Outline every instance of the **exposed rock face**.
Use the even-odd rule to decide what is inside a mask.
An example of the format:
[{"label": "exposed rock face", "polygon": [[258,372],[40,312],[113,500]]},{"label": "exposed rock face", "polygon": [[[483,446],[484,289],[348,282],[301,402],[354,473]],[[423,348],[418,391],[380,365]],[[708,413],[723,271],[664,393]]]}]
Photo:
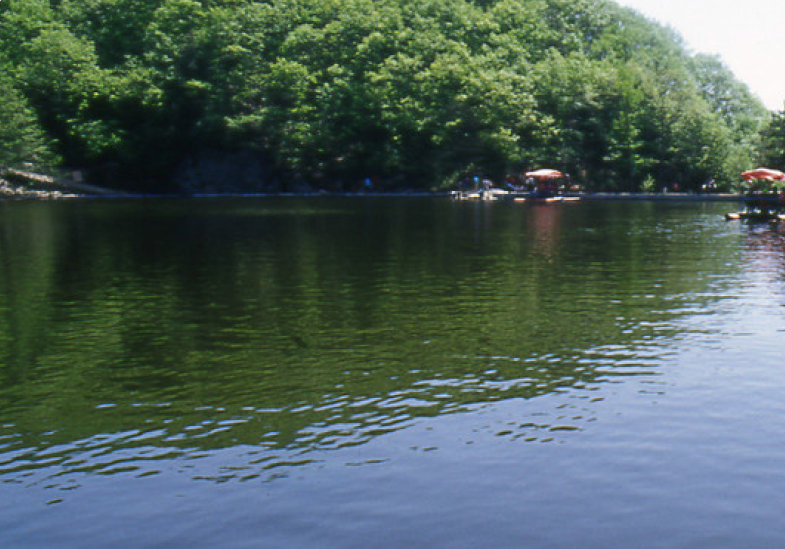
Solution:
[{"label": "exposed rock face", "polygon": [[302,185],[297,185],[298,188],[289,188],[276,173],[271,163],[261,155],[250,151],[228,152],[220,151],[203,151],[199,154],[192,156],[177,169],[174,178],[176,186],[183,192],[190,194],[264,193],[293,192],[304,192]]},{"label": "exposed rock face", "polygon": [[[314,192],[314,188],[302,178],[283,178],[278,175],[272,163],[261,155],[250,151],[229,152],[217,150],[205,150],[194,154],[177,167],[170,185],[161,188],[158,192],[177,192],[190,195],[249,194],[264,194],[287,193],[305,194]],[[63,172],[55,177],[38,173],[0,166],[0,197],[19,197],[52,198],[70,196],[88,196],[101,195],[126,196],[130,193],[84,183],[81,171]]]}]

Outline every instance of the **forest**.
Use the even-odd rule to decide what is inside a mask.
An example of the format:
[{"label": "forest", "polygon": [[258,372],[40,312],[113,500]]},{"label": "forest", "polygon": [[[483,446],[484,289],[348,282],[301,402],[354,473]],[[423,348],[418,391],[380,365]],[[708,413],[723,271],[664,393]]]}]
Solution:
[{"label": "forest", "polygon": [[725,190],[737,184],[740,172],[760,164],[785,168],[785,114],[769,112],[717,57],[690,52],[676,32],[608,0],[1,0],[0,11],[0,167],[18,167],[45,172],[80,170],[88,181],[112,188],[142,192],[247,192],[354,191],[370,180],[378,191],[451,189],[466,175],[481,175],[500,182],[506,175],[543,167],[560,169],[588,190],[639,192],[674,186],[690,191],[713,179]]}]

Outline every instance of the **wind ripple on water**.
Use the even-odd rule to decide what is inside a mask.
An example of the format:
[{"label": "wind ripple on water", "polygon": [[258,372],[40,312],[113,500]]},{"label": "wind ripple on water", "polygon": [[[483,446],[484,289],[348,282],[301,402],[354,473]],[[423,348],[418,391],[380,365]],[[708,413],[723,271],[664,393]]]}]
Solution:
[{"label": "wind ripple on water", "polygon": [[[92,413],[105,416],[109,426],[122,416],[138,416],[145,422],[146,427],[106,433],[63,443],[57,430],[42,436],[33,445],[16,434],[18,427],[6,424],[0,444],[0,475],[4,482],[22,482],[67,490],[77,486],[82,474],[132,474],[138,477],[154,476],[171,463],[180,463],[178,470],[195,478],[216,480],[273,478],[273,472],[320,460],[321,453],[350,448],[444,415],[477,411],[500,402],[534,403],[522,405],[522,417],[502,425],[486,426],[495,434],[531,442],[582,430],[594,419],[594,407],[603,400],[602,385],[625,376],[654,376],[665,355],[660,348],[643,345],[634,350],[628,346],[610,345],[564,356],[553,354],[524,358],[499,355],[455,356],[452,361],[467,364],[465,374],[423,376],[386,393],[354,395],[338,392],[323,395],[315,402],[303,401],[279,408],[258,407],[252,404],[202,405],[186,409],[171,403],[97,404]],[[231,472],[215,457],[228,451],[234,458]]]}]

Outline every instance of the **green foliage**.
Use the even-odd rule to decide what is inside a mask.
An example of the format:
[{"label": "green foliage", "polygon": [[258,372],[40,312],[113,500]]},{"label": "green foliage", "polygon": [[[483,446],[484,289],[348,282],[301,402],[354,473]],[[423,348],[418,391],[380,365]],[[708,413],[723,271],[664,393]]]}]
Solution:
[{"label": "green foliage", "polygon": [[[6,59],[23,116],[34,115],[68,164],[89,167],[113,179],[124,175],[132,185],[140,181],[167,182],[177,166],[206,149],[221,151],[253,150],[268,160],[283,182],[299,180],[326,189],[354,189],[370,176],[388,188],[445,186],[469,172],[500,179],[506,174],[546,166],[570,171],[574,181],[588,188],[637,191],[652,181],[694,190],[711,177],[727,185],[753,164],[760,131],[769,114],[714,56],[690,56],[675,33],[607,0],[596,0],[98,0],[8,0],[0,14],[0,58]],[[763,143],[767,156],[776,154],[776,126],[770,126]]]},{"label": "green foliage", "polygon": [[656,182],[654,178],[649,174],[644,180],[641,185],[641,191],[648,193],[655,192],[657,190],[656,186]]},{"label": "green foliage", "polygon": [[762,132],[761,136],[760,155],[760,164],[777,168],[778,169],[785,169],[785,111],[780,111],[773,114],[769,122]]},{"label": "green foliage", "polygon": [[102,66],[111,67],[120,65],[128,58],[142,56],[145,51],[145,35],[146,28],[161,0],[63,0],[59,8],[62,20],[66,22],[75,34],[93,43]]},{"label": "green foliage", "polygon": [[12,80],[5,71],[0,70],[0,103],[3,107],[0,111],[0,167],[22,167],[26,164],[32,164],[40,169],[50,166],[54,163],[55,158],[51,151],[49,143],[34,113],[20,91],[15,88]]}]

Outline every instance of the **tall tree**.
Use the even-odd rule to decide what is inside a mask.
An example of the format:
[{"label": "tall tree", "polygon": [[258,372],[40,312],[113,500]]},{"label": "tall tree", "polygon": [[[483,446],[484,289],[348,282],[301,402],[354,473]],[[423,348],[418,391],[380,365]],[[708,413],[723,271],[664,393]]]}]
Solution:
[{"label": "tall tree", "polygon": [[56,159],[51,149],[49,141],[40,125],[34,112],[20,91],[15,88],[13,80],[9,77],[8,73],[0,68],[0,103],[3,107],[0,111],[0,167],[11,167],[20,168],[31,164],[39,168],[45,168],[53,165]]}]

